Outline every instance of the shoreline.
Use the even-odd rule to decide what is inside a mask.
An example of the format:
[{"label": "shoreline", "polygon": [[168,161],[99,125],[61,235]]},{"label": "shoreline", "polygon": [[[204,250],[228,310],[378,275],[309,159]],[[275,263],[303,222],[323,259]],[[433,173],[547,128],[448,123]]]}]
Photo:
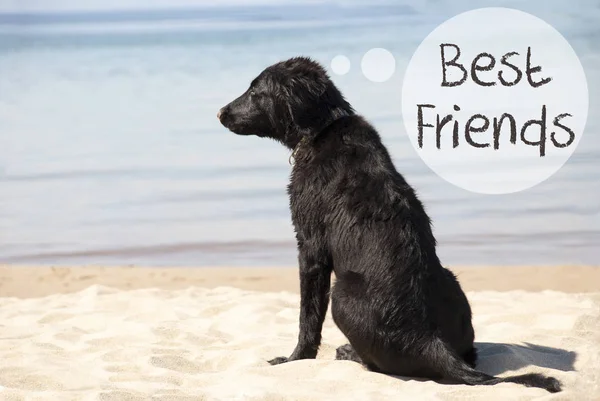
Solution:
[{"label": "shoreline", "polygon": [[[211,288],[222,287],[233,287],[246,290],[274,292],[285,291],[295,293],[299,292],[298,273],[297,267],[154,267],[132,266],[81,266],[65,267],[41,266],[0,265],[0,297],[35,298],[60,293],[73,293],[94,285],[98,285],[125,290],[155,288],[172,290],[193,287]],[[548,290],[570,293],[595,292],[600,291],[600,266],[514,266],[460,267],[448,267],[455,273],[464,291],[502,291],[519,290],[533,292]]]}]

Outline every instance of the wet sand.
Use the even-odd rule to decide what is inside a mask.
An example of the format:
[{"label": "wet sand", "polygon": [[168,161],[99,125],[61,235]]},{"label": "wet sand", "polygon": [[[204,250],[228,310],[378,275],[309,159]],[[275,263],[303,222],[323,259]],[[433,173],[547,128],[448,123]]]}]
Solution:
[{"label": "wet sand", "polygon": [[[96,284],[125,290],[149,288],[174,289],[183,289],[193,286],[208,288],[227,286],[256,291],[281,291],[298,292],[298,269],[292,267],[270,268],[215,267],[211,268],[149,267],[102,267],[94,266],[62,267],[36,266],[0,266],[0,297],[18,297],[22,298],[37,297],[60,293],[75,292]],[[503,291],[516,290],[535,291],[552,290],[571,293],[600,291],[600,267],[586,266],[523,266],[521,267],[452,267],[465,291]]]}]

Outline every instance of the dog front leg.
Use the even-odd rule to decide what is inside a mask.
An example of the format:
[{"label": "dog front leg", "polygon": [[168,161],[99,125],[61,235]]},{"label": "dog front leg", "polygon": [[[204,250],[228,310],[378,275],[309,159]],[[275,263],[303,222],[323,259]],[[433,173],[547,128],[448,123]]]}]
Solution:
[{"label": "dog front leg", "polygon": [[303,359],[314,359],[317,355],[321,340],[321,332],[328,306],[330,289],[331,271],[326,253],[322,252],[316,252],[310,247],[305,245],[300,248],[299,256],[301,301],[300,308],[298,343],[290,357],[279,357],[268,361],[272,365]]}]

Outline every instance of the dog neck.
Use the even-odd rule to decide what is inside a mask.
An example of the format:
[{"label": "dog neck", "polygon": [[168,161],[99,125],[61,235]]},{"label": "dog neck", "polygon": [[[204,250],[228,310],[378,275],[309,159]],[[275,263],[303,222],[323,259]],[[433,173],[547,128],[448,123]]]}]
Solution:
[{"label": "dog neck", "polygon": [[300,159],[307,150],[309,143],[319,136],[325,129],[339,119],[343,117],[348,116],[353,114],[353,110],[345,110],[340,108],[332,112],[331,118],[327,122],[321,129],[314,132],[305,132],[301,134],[301,138],[292,149],[292,153],[290,154],[289,161],[290,165],[293,165],[295,161]]}]

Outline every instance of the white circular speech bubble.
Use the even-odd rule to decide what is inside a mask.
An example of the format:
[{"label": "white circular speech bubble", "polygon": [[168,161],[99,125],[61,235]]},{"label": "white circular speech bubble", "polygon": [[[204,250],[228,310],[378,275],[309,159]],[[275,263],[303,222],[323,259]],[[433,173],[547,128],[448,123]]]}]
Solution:
[{"label": "white circular speech bubble", "polygon": [[351,65],[350,61],[347,56],[341,55],[337,55],[332,59],[331,64],[331,68],[334,73],[338,75],[344,75],[348,73],[350,69]]},{"label": "white circular speech bubble", "polygon": [[402,91],[402,112],[407,133],[418,154],[431,169],[448,182],[472,192],[487,194],[505,194],[525,190],[546,180],[562,167],[576,149],[584,130],[588,112],[588,89],[585,73],[577,55],[564,37],[546,22],[528,13],[508,8],[482,8],[457,15],[440,25],[423,40],[410,61],[405,74]]},{"label": "white circular speech bubble", "polygon": [[395,59],[392,53],[386,49],[382,48],[372,48],[363,55],[361,62],[361,69],[366,78],[373,82],[384,82],[390,79],[394,73],[396,66]]}]

